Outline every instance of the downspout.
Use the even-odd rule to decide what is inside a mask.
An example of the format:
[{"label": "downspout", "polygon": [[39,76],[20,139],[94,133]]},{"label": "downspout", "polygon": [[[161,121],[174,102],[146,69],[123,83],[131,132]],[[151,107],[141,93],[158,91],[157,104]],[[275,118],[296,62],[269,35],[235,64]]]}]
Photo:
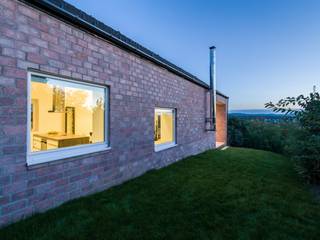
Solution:
[{"label": "downspout", "polygon": [[216,129],[216,63],[215,65],[216,59],[216,48],[217,47],[213,46],[211,47],[210,48],[210,118],[212,118],[211,122],[212,126],[211,127],[214,132]]}]

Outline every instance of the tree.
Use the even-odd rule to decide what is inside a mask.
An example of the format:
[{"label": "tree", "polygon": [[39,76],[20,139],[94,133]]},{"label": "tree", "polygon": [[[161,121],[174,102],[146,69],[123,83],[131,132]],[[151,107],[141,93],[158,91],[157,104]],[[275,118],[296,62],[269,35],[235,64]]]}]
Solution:
[{"label": "tree", "polygon": [[317,92],[313,92],[307,96],[301,95],[297,97],[288,97],[284,99],[279,100],[278,103],[274,104],[271,102],[265,104],[265,107],[271,109],[275,112],[281,112],[287,114],[294,114],[297,118],[301,125],[301,127],[313,134],[320,135],[320,94]]},{"label": "tree", "polygon": [[288,149],[291,149],[292,158],[296,160],[297,168],[309,182],[320,182],[320,94],[315,91],[307,96],[301,95],[297,97],[289,97],[280,100],[275,104],[271,102],[265,104],[265,107],[271,109],[275,112],[281,112],[287,114],[294,114],[299,122],[300,128],[300,134],[295,135],[293,141],[288,142]]}]

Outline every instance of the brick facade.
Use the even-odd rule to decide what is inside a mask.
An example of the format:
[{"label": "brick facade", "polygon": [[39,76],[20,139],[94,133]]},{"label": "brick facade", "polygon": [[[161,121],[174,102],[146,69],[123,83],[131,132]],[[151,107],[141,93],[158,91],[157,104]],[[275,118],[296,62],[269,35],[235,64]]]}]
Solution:
[{"label": "brick facade", "polygon": [[[140,175],[148,170],[162,167],[188,156],[213,148],[215,140],[214,133],[205,131],[205,124],[207,89],[190,82],[154,64],[91,34],[74,27],[42,12],[15,0],[0,0],[0,150],[0,225],[8,224],[31,214],[51,208],[71,199],[106,189]],[[27,90],[27,68],[37,69],[44,72],[72,78],[76,80],[102,84],[110,86],[110,134],[111,150],[29,167],[26,166]],[[154,109],[156,106],[177,108],[177,146],[160,152],[154,152],[153,130],[154,126]]]}]

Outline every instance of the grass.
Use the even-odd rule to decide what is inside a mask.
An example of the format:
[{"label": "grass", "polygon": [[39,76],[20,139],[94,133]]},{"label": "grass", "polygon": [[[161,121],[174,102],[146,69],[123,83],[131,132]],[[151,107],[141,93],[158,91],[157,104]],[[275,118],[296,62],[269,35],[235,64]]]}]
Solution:
[{"label": "grass", "polygon": [[161,170],[152,171],[138,178],[121,185],[100,193],[69,202],[57,208],[9,226],[0,231],[0,240],[31,239],[156,239],[311,239],[319,239],[320,233],[320,206],[313,198],[307,188],[301,182],[296,175],[289,160],[280,155],[264,151],[236,148],[232,148],[225,151],[210,151],[186,159]]}]

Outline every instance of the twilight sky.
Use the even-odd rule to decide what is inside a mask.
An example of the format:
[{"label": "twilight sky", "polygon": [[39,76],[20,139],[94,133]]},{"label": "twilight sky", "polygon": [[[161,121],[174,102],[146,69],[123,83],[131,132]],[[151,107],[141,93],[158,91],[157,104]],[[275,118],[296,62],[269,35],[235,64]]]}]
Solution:
[{"label": "twilight sky", "polygon": [[218,89],[230,97],[230,109],[256,109],[263,108],[263,104],[271,100],[275,101],[282,97],[299,95],[301,93],[310,93],[314,84],[320,89],[320,0],[214,0],[192,0],[188,1],[170,0],[153,1],[147,0],[66,0],[70,3],[81,9],[177,65],[197,76],[205,82],[209,81],[209,46],[213,45],[217,46],[217,83]]}]

